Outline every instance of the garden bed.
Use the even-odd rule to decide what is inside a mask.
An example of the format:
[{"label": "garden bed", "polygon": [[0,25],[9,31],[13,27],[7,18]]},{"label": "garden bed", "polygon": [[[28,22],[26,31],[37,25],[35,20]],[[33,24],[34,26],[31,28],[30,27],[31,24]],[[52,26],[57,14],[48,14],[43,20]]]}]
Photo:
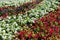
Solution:
[{"label": "garden bed", "polygon": [[52,1],[49,1],[45,0],[40,3],[41,2],[37,2],[41,0],[36,1],[36,0],[33,2],[24,3],[22,6],[22,4],[19,6],[15,5],[17,6],[8,6],[4,5],[4,6],[0,8],[0,40],[39,40],[43,39],[44,40],[49,40],[47,39],[51,40],[49,39],[54,40],[52,39],[57,40],[58,40],[60,36],[59,31],[60,33],[60,26],[59,28],[60,24],[60,20],[59,22],[60,18],[60,10],[58,4],[59,4],[56,0]]}]

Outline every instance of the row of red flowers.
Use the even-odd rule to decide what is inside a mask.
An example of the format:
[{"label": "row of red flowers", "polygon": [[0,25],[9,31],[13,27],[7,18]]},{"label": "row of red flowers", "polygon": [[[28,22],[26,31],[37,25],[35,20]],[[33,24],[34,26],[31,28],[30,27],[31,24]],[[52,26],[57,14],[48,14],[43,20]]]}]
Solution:
[{"label": "row of red flowers", "polygon": [[26,27],[24,26],[22,31],[21,31],[17,34],[19,35],[15,37],[18,38],[22,40],[29,40],[27,39],[34,40],[42,40],[40,39],[47,40],[59,40],[60,36],[60,10],[57,10],[53,12],[50,12],[39,19],[34,21],[36,22],[30,27]]}]

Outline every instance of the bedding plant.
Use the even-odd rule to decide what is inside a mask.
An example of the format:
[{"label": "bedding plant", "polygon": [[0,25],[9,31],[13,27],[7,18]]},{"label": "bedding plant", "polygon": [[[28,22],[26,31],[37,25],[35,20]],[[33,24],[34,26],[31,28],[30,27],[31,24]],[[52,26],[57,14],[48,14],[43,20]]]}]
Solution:
[{"label": "bedding plant", "polygon": [[[45,0],[43,1],[35,7],[34,9],[31,9],[32,10],[26,11],[25,13],[22,14],[21,13],[17,15],[8,15],[13,13],[7,13],[6,14],[0,17],[0,40],[20,40],[21,39],[21,40],[31,39],[31,40],[39,40],[41,38],[41,39],[48,39],[46,38],[47,36],[49,36],[48,38],[50,38],[53,39],[56,33],[57,34],[56,39],[58,39],[60,37],[58,35],[59,34],[59,25],[58,25],[58,22],[56,21],[56,23],[54,22],[52,22],[50,26],[56,26],[56,29],[58,30],[58,32],[55,33],[56,30],[55,29],[51,29],[51,27],[49,27],[49,25],[48,25],[47,21],[46,22],[44,22],[45,19],[44,16],[47,13],[48,15],[47,16],[49,15],[49,17],[48,17],[47,20],[50,20],[49,22],[51,22],[51,19],[52,19],[52,21],[54,21],[53,18],[50,18],[50,16],[48,12],[53,11],[58,9],[58,6],[57,5],[58,5],[58,2],[55,0],[54,1],[47,1],[47,0]],[[59,19],[59,17],[57,16],[60,13],[56,12],[56,13],[52,13],[53,15],[58,14],[56,15],[57,17],[55,18],[55,17],[54,18],[55,18],[55,20],[57,20],[56,18],[58,18]],[[49,30],[48,31],[47,30],[45,30],[45,27],[47,27]],[[42,27],[42,30],[41,29],[40,27]],[[37,20],[36,22],[34,20]],[[39,31],[42,31],[41,33]],[[50,32],[51,32],[51,35],[50,35]],[[52,34],[54,32],[54,35]],[[3,4],[2,6],[4,6]],[[48,19],[48,18],[50,18],[50,19]],[[37,20],[38,18],[39,20]],[[41,22],[39,20],[41,20]],[[44,23],[46,23],[45,25]],[[47,32],[47,34],[45,34]],[[52,38],[50,36],[52,36]],[[43,36],[46,36],[46,37]],[[13,3],[14,4],[14,2]],[[0,15],[2,15],[0,14]],[[40,24],[38,25],[38,24]],[[41,25],[41,24],[43,24]],[[55,24],[53,25],[53,24]],[[49,34],[47,35],[47,34]],[[38,35],[38,37],[37,36]],[[39,35],[41,35],[39,36]],[[6,5],[5,6],[6,6]],[[5,11],[4,11],[5,12]],[[14,12],[14,11],[13,11]],[[3,14],[4,14],[4,13]],[[40,19],[39,19],[40,18]],[[40,26],[39,25],[40,25]],[[57,26],[58,26],[58,27]],[[34,30],[34,31],[33,31]],[[42,30],[43,30],[43,31]],[[51,31],[52,31],[52,32]]]},{"label": "bedding plant", "polygon": [[48,12],[50,13],[46,14],[42,17],[37,20],[35,20],[35,24],[34,22],[31,27],[27,26],[26,27],[24,26],[22,31],[21,31],[17,33],[15,38],[18,39],[19,38],[21,40],[60,40],[60,10],[57,10],[53,12]]}]

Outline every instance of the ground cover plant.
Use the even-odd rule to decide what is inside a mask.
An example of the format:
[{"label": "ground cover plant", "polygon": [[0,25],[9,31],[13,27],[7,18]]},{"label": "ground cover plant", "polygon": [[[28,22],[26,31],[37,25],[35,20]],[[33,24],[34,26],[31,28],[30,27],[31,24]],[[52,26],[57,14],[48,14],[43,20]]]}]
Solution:
[{"label": "ground cover plant", "polygon": [[[36,2],[36,0],[33,2],[34,6],[32,6],[32,8],[31,7],[29,7],[30,9],[29,11],[26,11],[27,9],[25,10],[25,8],[22,8],[20,9],[20,7],[17,7],[17,5],[14,4],[14,2],[12,2],[14,4],[14,6],[11,4],[11,5],[9,4],[8,6],[7,4],[2,5],[2,7],[0,8],[0,40],[30,40],[31,39],[31,40],[40,40],[40,39],[43,39],[43,40],[48,40],[49,38],[51,38],[51,40],[54,38],[58,39],[60,37],[58,36],[59,35],[59,25],[58,22],[56,22],[57,19],[56,18],[58,18],[59,21],[59,17],[58,17],[60,13],[59,12],[60,12],[60,10],[57,10],[59,7],[58,6],[59,3],[56,0],[52,1],[52,0],[50,1],[50,0],[44,0],[41,3],[38,4],[37,2],[38,2],[38,1]],[[58,27],[55,28],[53,29],[50,29],[51,27],[48,26],[58,26]],[[51,20],[49,22],[52,22],[51,25],[48,25],[49,23],[47,23],[48,20]],[[11,12],[10,10],[6,10],[6,9],[10,9],[14,11]],[[47,30],[45,30],[46,26],[49,30],[47,31]],[[42,31],[41,36],[39,31]],[[54,18],[51,18],[51,16],[54,16]],[[40,28],[42,24],[42,30]],[[29,4],[29,3],[25,4],[22,7],[25,5]],[[38,38],[37,35],[40,35]],[[50,31],[52,35],[50,35]],[[13,10],[14,7],[15,11]],[[43,15],[47,14],[46,16]],[[56,33],[55,31],[58,30]],[[54,12],[51,12],[51,11],[54,11]],[[16,15],[16,12],[17,12],[17,15]],[[56,15],[56,18],[55,18],[55,15]],[[46,16],[47,16],[47,19],[46,19]],[[47,21],[45,22],[45,20],[47,20]],[[47,34],[46,34],[46,31],[47,31]],[[15,14],[14,16],[13,13]],[[37,5],[35,5],[37,3]],[[5,7],[7,5],[7,7]],[[19,10],[17,10],[18,8]],[[22,9],[24,9],[24,11]],[[22,12],[20,10],[22,10]],[[24,12],[23,14],[22,12]],[[54,35],[52,33],[54,33]],[[55,34],[57,34],[57,36]],[[47,36],[49,37],[47,38]],[[53,37],[51,38],[51,36]],[[54,37],[55,35],[56,37]],[[52,15],[49,15],[52,14]],[[36,22],[35,22],[36,19]],[[43,37],[46,36],[46,37]],[[15,12],[15,11],[17,11]],[[41,18],[39,19],[39,18]],[[39,20],[41,20],[39,21]],[[40,21],[42,21],[40,22]],[[40,24],[40,23],[42,23]],[[53,25],[53,24],[55,24]],[[57,29],[55,30],[55,29]],[[29,34],[29,33],[31,33]],[[41,38],[39,39],[39,38]],[[39,1],[40,1],[40,0]],[[20,1],[19,1],[20,2]],[[17,3],[18,3],[18,2]],[[36,3],[35,2],[36,2]],[[31,4],[32,4],[32,3]],[[34,3],[35,3],[35,4]],[[20,4],[19,4],[20,5]],[[10,6],[9,5],[10,5]],[[11,5],[12,5],[12,6]],[[10,7],[11,6],[11,7]],[[56,10],[56,11],[55,11]],[[20,11],[20,12],[19,11]],[[25,11],[25,12],[24,11]],[[49,12],[50,12],[50,13]],[[57,14],[57,15],[56,15]],[[49,19],[50,18],[50,19]],[[55,18],[55,19],[54,18]],[[52,21],[53,21],[53,22]],[[54,21],[55,21],[55,22]],[[56,22],[56,23],[55,23]],[[34,27],[35,27],[35,28]],[[43,31],[42,31],[43,30]],[[26,32],[26,33],[25,32]],[[25,34],[24,33],[25,33]],[[48,35],[47,35],[48,34]]]},{"label": "ground cover plant", "polygon": [[48,12],[50,13],[46,14],[42,17],[37,20],[36,19],[34,24],[33,22],[33,24],[30,28],[29,26],[25,26],[22,28],[24,29],[15,35],[19,35],[15,37],[16,39],[19,38],[21,40],[60,40],[60,10],[57,10],[53,12]]}]

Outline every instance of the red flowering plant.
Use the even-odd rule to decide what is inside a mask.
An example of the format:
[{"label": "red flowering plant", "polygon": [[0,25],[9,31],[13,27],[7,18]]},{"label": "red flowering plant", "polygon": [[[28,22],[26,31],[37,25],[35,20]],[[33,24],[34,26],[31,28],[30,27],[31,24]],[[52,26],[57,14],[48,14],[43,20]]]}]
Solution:
[{"label": "red flowering plant", "polygon": [[53,12],[50,12],[42,17],[40,19],[36,20],[35,21],[32,25],[31,27],[26,26],[28,27],[24,26],[22,31],[19,32],[19,34],[18,38],[22,40],[42,40],[40,39],[47,40],[58,40],[60,37],[60,33],[59,35],[60,29],[60,10],[57,10]]},{"label": "red flowering plant", "polygon": [[35,23],[30,27],[23,27],[23,30],[19,32],[19,34],[18,38],[22,40],[28,40],[28,39],[32,40],[30,39],[35,40],[42,40],[40,39],[47,40],[59,40],[60,36],[60,10],[57,10],[53,12],[50,12],[39,19],[35,21]]}]

